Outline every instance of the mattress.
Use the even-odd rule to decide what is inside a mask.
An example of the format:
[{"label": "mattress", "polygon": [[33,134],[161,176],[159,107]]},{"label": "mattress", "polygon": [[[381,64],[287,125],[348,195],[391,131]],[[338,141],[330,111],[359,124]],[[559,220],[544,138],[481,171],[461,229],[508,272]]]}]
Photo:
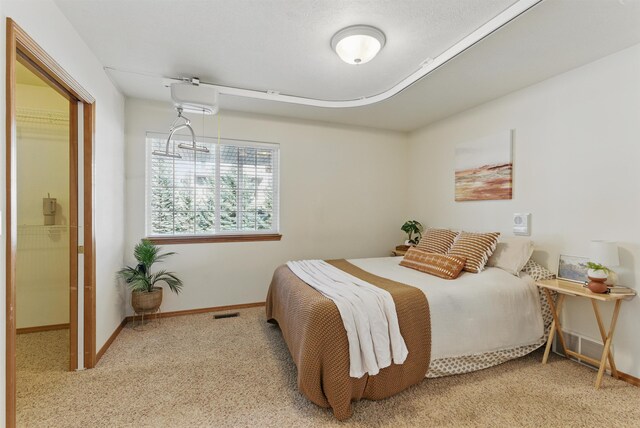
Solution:
[{"label": "mattress", "polygon": [[352,264],[375,275],[418,288],[426,295],[429,302],[431,321],[431,359],[433,360],[487,353],[539,343],[544,334],[544,328],[538,291],[533,280],[527,276],[520,278],[498,268],[490,267],[477,274],[463,272],[456,280],[446,280],[398,265],[403,257],[385,257],[381,258],[353,259],[347,260]]}]

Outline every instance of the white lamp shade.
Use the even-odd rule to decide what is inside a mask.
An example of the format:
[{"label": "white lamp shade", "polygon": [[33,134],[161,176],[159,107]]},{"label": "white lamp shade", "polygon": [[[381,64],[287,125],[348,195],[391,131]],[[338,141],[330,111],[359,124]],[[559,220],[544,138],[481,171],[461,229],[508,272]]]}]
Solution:
[{"label": "white lamp shade", "polygon": [[606,267],[619,266],[620,262],[619,260],[618,247],[616,242],[597,240],[592,240],[590,247],[590,260],[593,262],[598,263]]},{"label": "white lamp shade", "polygon": [[369,26],[359,25],[346,28],[335,34],[331,41],[331,45],[341,59],[348,64],[358,65],[366,63],[374,58],[385,44],[386,39],[383,33],[379,30]]}]

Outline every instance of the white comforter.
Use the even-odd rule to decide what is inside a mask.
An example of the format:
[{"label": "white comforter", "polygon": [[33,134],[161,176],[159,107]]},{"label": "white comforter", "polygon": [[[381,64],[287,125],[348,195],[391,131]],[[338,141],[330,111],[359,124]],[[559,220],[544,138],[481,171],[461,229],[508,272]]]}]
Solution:
[{"label": "white comforter", "polygon": [[384,258],[353,259],[349,262],[375,275],[419,288],[424,292],[428,299],[431,317],[432,348],[431,353],[432,360],[449,357],[456,357],[488,352],[531,344],[539,340],[543,334],[543,325],[537,287],[529,276],[518,278],[498,268],[488,268],[480,274],[463,273],[456,280],[446,280],[399,265],[403,257],[386,257]]},{"label": "white comforter", "polygon": [[391,365],[392,361],[397,364],[403,364],[408,354],[406,344],[401,336],[394,302],[389,292],[357,278],[321,260],[305,260],[301,261],[289,261],[287,265],[295,275],[336,304],[345,327],[349,344],[350,366],[350,377],[361,378],[364,374],[375,375],[382,369]]}]

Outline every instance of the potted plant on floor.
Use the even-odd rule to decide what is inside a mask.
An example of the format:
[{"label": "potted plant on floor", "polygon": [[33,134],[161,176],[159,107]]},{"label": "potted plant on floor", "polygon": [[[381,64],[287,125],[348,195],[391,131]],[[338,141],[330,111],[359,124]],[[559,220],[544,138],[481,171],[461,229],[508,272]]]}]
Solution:
[{"label": "potted plant on floor", "polygon": [[167,257],[176,253],[173,252],[160,253],[160,248],[148,240],[144,239],[134,248],[134,256],[138,263],[136,267],[128,266],[118,271],[119,276],[126,282],[132,292],[132,296],[131,303],[134,310],[137,314],[148,314],[157,312],[162,302],[163,289],[155,285],[162,282],[169,286],[170,290],[177,294],[181,291],[183,284],[181,280],[175,276],[174,272],[168,272],[164,269],[152,274],[151,269],[154,264],[162,261]]}]

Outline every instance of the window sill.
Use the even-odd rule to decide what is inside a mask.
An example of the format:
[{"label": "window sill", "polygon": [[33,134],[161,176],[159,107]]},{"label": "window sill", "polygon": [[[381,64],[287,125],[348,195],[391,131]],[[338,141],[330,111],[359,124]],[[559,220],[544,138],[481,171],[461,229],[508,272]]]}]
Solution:
[{"label": "window sill", "polygon": [[187,244],[210,243],[241,242],[274,241],[281,241],[282,235],[280,234],[243,234],[239,235],[225,235],[203,236],[174,236],[152,237],[145,238],[157,245]]}]

